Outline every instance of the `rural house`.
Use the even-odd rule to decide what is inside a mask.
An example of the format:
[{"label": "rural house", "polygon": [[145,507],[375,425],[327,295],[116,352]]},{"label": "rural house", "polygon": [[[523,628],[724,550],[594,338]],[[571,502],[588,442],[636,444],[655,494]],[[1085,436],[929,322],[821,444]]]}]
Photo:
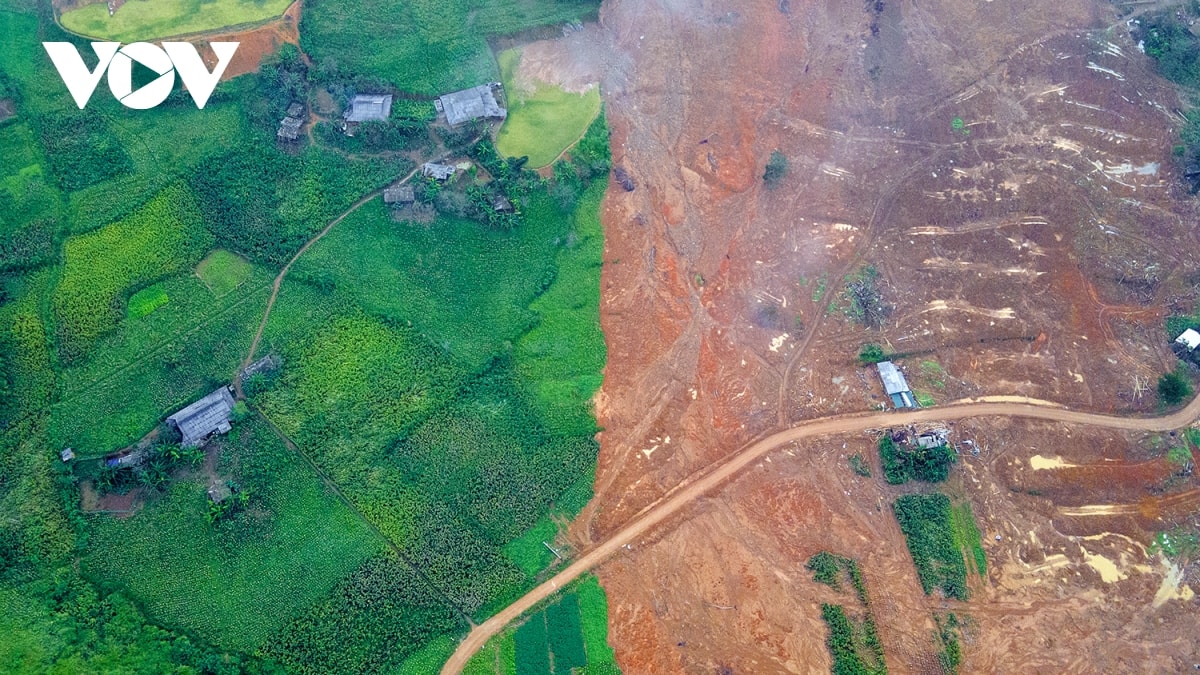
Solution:
[{"label": "rural house", "polygon": [[347,122],[386,121],[390,115],[393,97],[389,95],[375,94],[373,95],[356,95],[344,113],[344,117]]},{"label": "rural house", "polygon": [[444,114],[449,125],[456,126],[478,119],[506,119],[507,112],[496,99],[495,92],[503,86],[498,82],[493,82],[441,96],[435,102],[436,111]]},{"label": "rural house", "polygon": [[391,94],[375,94],[365,95],[356,95],[344,112],[344,118],[343,131],[348,135],[352,136],[357,126],[363,122],[374,121],[386,122],[390,116],[393,98]]},{"label": "rural house", "polygon": [[445,181],[452,177],[456,171],[456,167],[452,165],[441,164],[430,162],[422,165],[422,176],[431,177],[439,181]]},{"label": "rural house", "polygon": [[917,404],[902,372],[891,361],[882,361],[876,365],[885,390],[896,408],[916,408]]},{"label": "rural house", "polygon": [[412,204],[415,200],[415,193],[414,188],[410,185],[400,185],[386,188],[383,193],[383,199],[386,205],[401,206]]},{"label": "rural house", "polygon": [[234,405],[234,399],[228,387],[224,386],[167,418],[167,423],[178,429],[182,436],[181,447],[197,447],[208,437],[215,433],[227,433],[231,429],[230,418]]},{"label": "rural house", "polygon": [[303,123],[301,119],[289,116],[284,118],[280,123],[277,133],[277,139],[289,142],[296,141],[299,137],[300,129]]}]

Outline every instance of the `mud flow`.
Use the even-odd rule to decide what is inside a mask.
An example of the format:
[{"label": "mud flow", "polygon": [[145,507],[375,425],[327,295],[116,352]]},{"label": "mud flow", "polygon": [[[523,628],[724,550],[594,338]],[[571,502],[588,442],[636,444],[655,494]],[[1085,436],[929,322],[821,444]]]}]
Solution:
[{"label": "mud flow", "polygon": [[[808,420],[884,407],[879,379],[855,359],[864,342],[899,353],[913,389],[940,405],[989,395],[1133,418],[1159,413],[1153,383],[1175,365],[1163,319],[1193,309],[1197,212],[1173,161],[1181,101],[1131,39],[1129,22],[1149,4],[1121,17],[1111,4],[1076,0],[993,2],[885,0],[881,2],[611,0],[585,60],[601,74],[618,175],[606,197],[602,314],[609,361],[597,407],[603,432],[595,499],[572,528],[581,546],[604,540],[709,466],[759,438]],[[944,424],[960,455],[943,492],[971,505],[983,536],[987,573],[973,577],[967,603],[924,594],[890,505],[897,496],[929,487],[884,483],[873,431],[783,444],[602,565],[598,573],[611,598],[610,632],[621,668],[628,673],[808,673],[831,668],[820,604],[838,601],[803,565],[821,549],[860,561],[890,672],[939,672],[936,615],[952,612],[963,620],[963,672],[1181,672],[1200,662],[1196,565],[1172,565],[1150,546],[1157,533],[1197,517],[1200,487],[1165,458],[1183,432],[1150,433],[1061,422],[984,417]],[[872,309],[854,314],[846,288],[867,276],[872,278]],[[787,157],[787,175],[768,187],[763,171],[775,150]],[[864,457],[873,478],[850,471],[852,455]]]}]

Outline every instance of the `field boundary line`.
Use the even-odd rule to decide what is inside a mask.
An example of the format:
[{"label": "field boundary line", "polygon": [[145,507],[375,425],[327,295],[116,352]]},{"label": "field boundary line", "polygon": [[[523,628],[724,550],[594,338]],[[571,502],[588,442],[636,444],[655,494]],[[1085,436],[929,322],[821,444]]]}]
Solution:
[{"label": "field boundary line", "polygon": [[365,515],[341,490],[339,485],[323,470],[307,452],[302,449],[279,427],[258,408],[252,409],[258,417],[263,420],[284,443],[287,448],[300,456],[333,494],[393,551],[405,565],[411,568],[414,572],[429,588],[435,592],[451,607],[474,629],[477,625],[458,603],[453,600],[436,584],[424,574],[420,568],[409,559],[393,540],[371,521]]}]

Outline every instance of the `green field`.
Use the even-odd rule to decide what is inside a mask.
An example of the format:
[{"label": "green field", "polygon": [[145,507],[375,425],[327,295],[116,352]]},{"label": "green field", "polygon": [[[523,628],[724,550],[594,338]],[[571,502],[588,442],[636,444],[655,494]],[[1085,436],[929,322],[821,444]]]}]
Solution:
[{"label": "green field", "polygon": [[935,493],[928,495],[904,495],[893,502],[893,510],[905,538],[922,586],[927,595],[939,589],[946,598],[968,600],[970,593],[967,582],[968,570],[964,558],[963,544],[967,542],[981,574],[985,569],[986,561],[979,561],[983,549],[977,548],[978,530],[972,535],[966,531],[975,527],[972,517],[969,529],[960,519],[971,516],[969,506],[963,511],[956,512],[949,498],[942,494]]},{"label": "green field", "polygon": [[111,18],[104,2],[95,2],[63,13],[60,18],[62,25],[70,30],[85,36],[127,43],[153,40],[195,33],[214,31],[228,27],[265,21],[282,15],[292,0],[127,0]]},{"label": "green field", "polygon": [[595,576],[587,575],[556,600],[523,619],[520,624],[493,638],[469,661],[463,672],[467,675],[567,675],[573,673],[585,673],[589,675],[618,675],[620,671],[616,664],[614,654],[607,641],[607,599]]},{"label": "green field", "polygon": [[499,53],[498,60],[508,101],[508,115],[496,138],[496,147],[503,155],[513,157],[528,156],[530,167],[542,167],[548,165],[581,137],[601,110],[601,101],[598,86],[582,94],[570,93],[556,86],[539,82],[532,91],[521,91],[515,81],[521,53],[518,47]]},{"label": "green field", "polygon": [[177,479],[164,494],[152,497],[142,511],[122,521],[106,516],[94,517],[85,568],[90,575],[118,585],[143,604],[154,619],[192,631],[222,647],[250,652],[295,615],[330,592],[339,580],[383,548],[383,542],[322,486],[317,476],[300,459],[291,454],[263,423],[245,420],[220,445],[219,477],[235,479],[253,495],[248,510],[215,528],[207,522],[206,477]]},{"label": "green field", "polygon": [[112,329],[125,313],[121,308],[128,296],[139,286],[193,266],[212,242],[212,237],[202,226],[194,199],[186,189],[176,187],[165,191],[128,218],[91,233],[69,239],[64,246],[64,269],[53,300],[54,313],[58,324],[58,344],[61,357],[69,362],[82,358],[101,335]]},{"label": "green field", "polygon": [[186,271],[150,288],[160,288],[169,301],[142,318],[128,317],[96,343],[88,357],[63,368],[59,375],[59,401],[49,416],[49,434],[55,444],[74,447],[82,456],[96,456],[127,445],[150,431],[164,416],[229,381],[249,346],[270,292],[270,274],[257,268],[245,285],[246,290],[217,299],[198,277]]},{"label": "green field", "polygon": [[301,24],[301,47],[318,62],[333,62],[342,71],[379,78],[409,92],[434,95],[499,80],[500,72],[486,40],[488,36],[513,34],[534,27],[547,26],[594,16],[600,4],[594,0],[416,0],[401,3],[382,0],[317,1],[306,5]]},{"label": "green field", "polygon": [[[435,671],[466,631],[563,566],[543,541],[572,556],[559,531],[591,498],[598,449],[592,403],[606,359],[598,312],[603,238],[598,214],[609,168],[607,128],[599,115],[550,180],[498,156],[487,142],[469,148],[470,156],[488,170],[460,178],[432,223],[407,223],[371,199],[304,255],[284,281],[257,354],[279,356],[280,368],[248,379],[231,434],[210,442],[208,462],[161,471],[172,450],[162,435],[151,465],[122,473],[122,480],[145,480],[132,515],[84,512],[92,486],[110,484],[96,460],[157,430],[165,416],[234,379],[264,314],[275,277],[306,241],[357,202],[408,172],[432,144],[426,100],[411,104],[402,151],[316,141],[281,150],[274,137],[280,111],[320,86],[368,87],[387,79],[411,92],[431,92],[499,78],[487,39],[595,15],[596,0],[307,3],[303,40],[313,48],[314,64],[285,51],[262,71],[222,83],[201,112],[179,91],[154,111],[130,111],[103,94],[78,111],[37,42],[69,39],[46,8],[21,0],[0,10],[0,98],[14,101],[16,115],[0,124],[0,508],[0,634],[0,670],[7,672],[171,672],[426,673]],[[592,580],[543,611],[545,656],[561,666],[614,673],[603,594]],[[241,10],[276,16],[283,6],[213,0],[202,5],[132,0],[99,27],[122,40],[196,30],[196,22],[248,22]],[[248,502],[215,517],[205,489],[228,480]],[[509,196],[517,210],[498,215],[480,198]],[[87,21],[99,4],[68,13],[63,22]],[[501,659],[516,668],[516,644],[510,635]],[[59,461],[63,447],[75,448],[74,462]]]},{"label": "green field", "polygon": [[245,260],[227,251],[221,250],[215,250],[196,267],[196,273],[217,298],[222,297],[244,284],[250,277],[252,273],[252,266]]}]

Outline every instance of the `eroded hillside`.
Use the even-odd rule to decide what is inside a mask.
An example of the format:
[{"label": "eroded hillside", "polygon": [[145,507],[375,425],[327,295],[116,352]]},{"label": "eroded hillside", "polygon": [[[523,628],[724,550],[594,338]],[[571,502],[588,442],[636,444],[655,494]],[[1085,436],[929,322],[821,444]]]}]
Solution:
[{"label": "eroded hillside", "polygon": [[[688,476],[756,437],[805,419],[879,406],[878,380],[854,361],[861,344],[873,341],[910,354],[910,380],[940,403],[979,396],[1021,396],[1107,413],[1153,413],[1153,381],[1174,365],[1162,318],[1194,304],[1194,205],[1181,190],[1170,155],[1178,127],[1178,94],[1154,75],[1115,8],[1103,3],[1057,2],[699,2],[613,0],[600,17],[613,42],[605,85],[615,164],[632,177],[632,192],[614,184],[607,200],[603,312],[610,359],[598,407],[604,432],[595,500],[574,527],[579,540],[600,540]],[[980,444],[979,456],[964,455],[946,491],[973,504],[990,564],[967,604],[924,596],[888,503],[904,491],[851,473],[846,458],[859,452],[879,469],[871,437],[840,438],[775,453],[650,541],[632,547],[601,568],[618,660],[627,672],[801,672],[829,666],[819,605],[829,598],[802,566],[816,551],[829,550],[861,559],[892,672],[926,672],[936,663],[933,613],[951,610],[971,618],[964,636],[967,671],[1090,672],[1180,668],[1197,660],[1189,576],[1146,551],[1152,535],[1196,510],[1193,479],[1173,480],[1160,451],[1169,440],[1003,420],[979,420],[951,430]],[[885,307],[869,328],[846,314],[845,278],[873,266]],[[772,190],[760,177],[774,149],[789,159],[788,175]]]}]

